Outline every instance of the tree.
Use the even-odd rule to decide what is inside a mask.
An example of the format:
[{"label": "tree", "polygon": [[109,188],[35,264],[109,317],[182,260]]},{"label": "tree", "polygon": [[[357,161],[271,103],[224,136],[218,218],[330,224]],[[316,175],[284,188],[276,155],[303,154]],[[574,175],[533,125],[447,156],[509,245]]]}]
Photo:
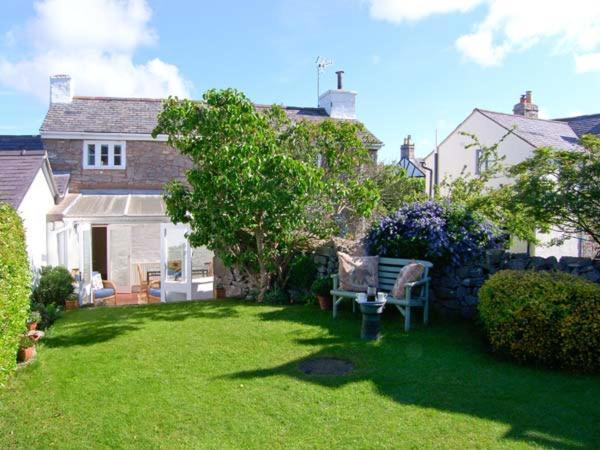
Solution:
[{"label": "tree", "polygon": [[361,183],[361,171],[357,168],[368,160],[368,153],[358,135],[361,126],[350,122],[291,122],[279,106],[258,110],[243,93],[230,89],[206,91],[201,102],[169,98],[165,103],[153,135],[167,134],[169,144],[191,159],[192,167],[186,173],[186,183],[175,181],[167,184],[164,196],[168,213],[174,223],[186,223],[191,226],[188,238],[193,246],[205,245],[212,250],[229,266],[235,266],[247,274],[258,288],[260,302],[275,277],[290,260],[296,250],[307,242],[310,237],[335,230],[335,216],[345,212],[360,215],[369,214],[378,198],[369,187]]},{"label": "tree", "polygon": [[376,211],[382,216],[386,216],[395,212],[403,206],[408,203],[424,201],[428,198],[425,192],[425,182],[424,178],[410,177],[404,168],[395,163],[391,164],[379,164],[373,168],[373,172],[372,177],[376,185],[379,192],[380,200]]},{"label": "tree", "polygon": [[526,214],[542,231],[547,232],[552,228],[558,229],[567,238],[585,232],[600,246],[600,138],[592,135],[584,135],[581,140],[582,150],[562,150],[545,147],[536,149],[531,157],[509,168],[508,172],[515,180],[511,202],[513,206],[524,210]]}]

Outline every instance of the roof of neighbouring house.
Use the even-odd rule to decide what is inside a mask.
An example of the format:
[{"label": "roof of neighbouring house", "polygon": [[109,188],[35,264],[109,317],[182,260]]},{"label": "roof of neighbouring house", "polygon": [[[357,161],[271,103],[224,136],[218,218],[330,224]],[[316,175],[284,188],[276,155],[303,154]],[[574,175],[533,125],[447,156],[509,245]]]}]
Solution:
[{"label": "roof of neighbouring house", "polygon": [[54,180],[60,197],[64,197],[67,191],[70,179],[70,174],[68,173],[54,173],[53,176]]},{"label": "roof of neighbouring house", "polygon": [[[75,96],[71,103],[52,103],[50,106],[40,130],[42,134],[47,132],[100,133],[150,134],[157,124],[157,118],[162,109],[162,99],[105,97],[93,97]],[[318,121],[330,118],[323,108],[283,106],[286,113],[292,120],[309,120]],[[367,144],[379,145],[383,143],[367,130]],[[269,105],[257,105],[257,109],[266,109]]]},{"label": "roof of neighbouring house", "polygon": [[593,114],[591,115],[585,115],[573,117],[561,118],[555,120],[568,123],[569,125],[579,137],[583,136],[585,134],[591,134],[600,135],[600,114]]},{"label": "roof of neighbouring house", "polygon": [[0,151],[7,150],[43,150],[43,144],[40,135],[2,135],[0,138]]},{"label": "roof of neighbouring house", "polygon": [[18,208],[30,187],[36,175],[42,166],[44,162],[45,155],[44,151],[36,150],[31,151],[23,150],[2,150],[0,153],[0,201],[5,201],[15,208]]},{"label": "roof of neighbouring house", "polygon": [[421,162],[424,160],[421,158],[416,158],[413,160],[406,158],[401,158],[398,164],[406,170],[408,176],[413,177],[425,177],[425,174],[422,169]]},{"label": "roof of neighbouring house", "polygon": [[580,148],[578,134],[573,130],[568,122],[557,120],[549,120],[528,118],[523,116],[496,112],[479,109],[475,110],[479,112],[504,128],[508,131],[511,131],[525,141],[535,147],[547,147],[573,149]]}]

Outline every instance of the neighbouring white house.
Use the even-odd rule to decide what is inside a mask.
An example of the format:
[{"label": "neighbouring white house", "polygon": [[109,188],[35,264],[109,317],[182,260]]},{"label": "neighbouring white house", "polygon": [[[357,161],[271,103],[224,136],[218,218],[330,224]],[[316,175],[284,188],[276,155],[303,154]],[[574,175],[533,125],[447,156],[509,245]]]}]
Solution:
[{"label": "neighbouring white house", "polygon": [[46,153],[43,149],[40,136],[0,136],[0,200],[8,203],[16,210],[22,219],[25,230],[27,249],[31,267],[35,273],[49,261],[49,254],[46,224],[46,215],[65,194],[61,189],[66,189],[64,177],[54,178]]},{"label": "neighbouring white house", "polygon": [[[449,178],[456,178],[464,174],[477,175],[481,169],[480,152],[475,148],[468,149],[464,147],[473,142],[471,138],[462,133],[474,134],[482,145],[489,146],[496,144],[505,136],[504,140],[498,147],[498,154],[505,157],[504,165],[510,166],[520,162],[532,155],[534,149],[541,147],[550,147],[576,150],[580,149],[579,138],[588,133],[600,135],[600,114],[581,116],[551,120],[539,119],[538,114],[538,106],[533,103],[531,91],[527,91],[513,108],[513,114],[492,111],[476,108],[439,144],[437,148],[424,158],[425,166],[434,169],[431,173],[427,172],[427,186],[434,186]],[[516,243],[511,250],[517,252],[525,252],[537,256],[589,256],[590,247],[587,239],[583,236],[567,240],[561,246],[548,246],[549,241],[561,235],[556,232],[539,235],[541,244],[533,245],[524,242]],[[495,185],[511,183],[505,176],[492,181]]]}]

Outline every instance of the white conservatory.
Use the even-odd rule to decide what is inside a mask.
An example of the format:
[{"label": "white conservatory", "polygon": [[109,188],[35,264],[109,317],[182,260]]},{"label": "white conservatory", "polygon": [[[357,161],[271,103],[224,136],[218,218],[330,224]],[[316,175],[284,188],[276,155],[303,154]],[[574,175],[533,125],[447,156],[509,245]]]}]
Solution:
[{"label": "white conservatory", "polygon": [[94,296],[91,288],[92,272],[99,272],[104,280],[110,280],[116,286],[117,295],[138,293],[144,281],[160,280],[160,298],[162,302],[213,298],[213,253],[205,248],[191,248],[186,237],[187,225],[172,224],[166,214],[165,206],[159,193],[153,194],[97,194],[69,194],[48,216],[48,248],[49,264],[66,266],[69,270],[79,272],[81,279],[80,302],[84,304],[94,302]]}]

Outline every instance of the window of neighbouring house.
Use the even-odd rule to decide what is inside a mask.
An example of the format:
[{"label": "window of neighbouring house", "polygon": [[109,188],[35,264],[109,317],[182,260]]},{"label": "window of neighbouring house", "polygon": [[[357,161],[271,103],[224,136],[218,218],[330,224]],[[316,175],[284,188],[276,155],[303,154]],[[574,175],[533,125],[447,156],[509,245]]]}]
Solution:
[{"label": "window of neighbouring house", "polygon": [[85,141],[84,146],[84,153],[83,158],[84,164],[84,168],[89,169],[125,169],[125,142],[107,142]]}]

